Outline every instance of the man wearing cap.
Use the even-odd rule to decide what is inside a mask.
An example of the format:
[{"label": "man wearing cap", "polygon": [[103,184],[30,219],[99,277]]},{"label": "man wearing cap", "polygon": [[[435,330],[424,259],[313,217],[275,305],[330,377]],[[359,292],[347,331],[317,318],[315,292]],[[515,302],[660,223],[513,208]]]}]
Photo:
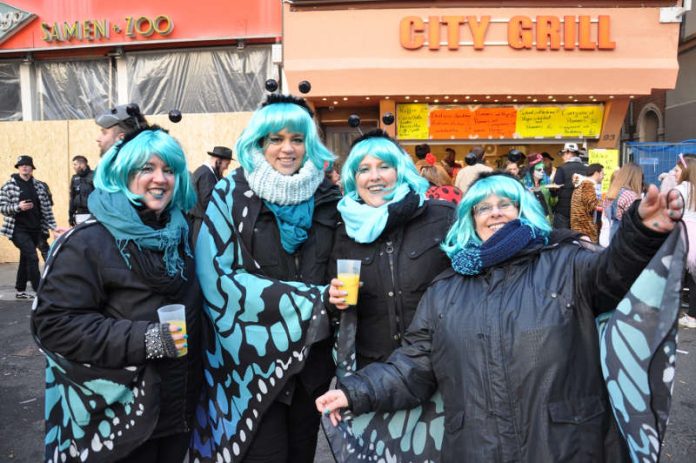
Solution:
[{"label": "man wearing cap", "polygon": [[228,168],[232,158],[232,149],[222,146],[215,146],[212,151],[208,152],[209,156],[208,161],[195,170],[192,176],[192,180],[197,196],[197,200],[196,204],[189,213],[193,220],[192,242],[195,245],[212,192],[215,185],[223,176],[226,169]]},{"label": "man wearing cap", "polygon": [[553,227],[570,229],[571,201],[574,189],[573,178],[574,174],[586,175],[586,167],[582,162],[579,156],[579,149],[577,143],[565,143],[563,150],[561,152],[564,164],[557,168],[554,178],[554,183],[560,186],[556,192],[558,199],[554,212],[554,220]]},{"label": "man wearing cap", "polygon": [[100,149],[100,156],[102,156],[118,141],[122,139],[130,133],[143,127],[147,126],[147,121],[141,113],[137,104],[130,103],[126,105],[119,105],[103,113],[97,117],[95,121],[100,127],[100,134],[96,140]]},{"label": "man wearing cap", "polygon": [[0,212],[5,216],[3,225],[0,230],[0,234],[7,236],[20,251],[20,258],[15,285],[17,299],[33,299],[35,295],[27,292],[27,282],[31,282],[33,290],[37,290],[40,278],[38,260],[36,249],[40,245],[42,233],[47,235],[51,229],[60,234],[63,229],[57,229],[51,206],[51,201],[45,184],[37,180],[33,177],[34,166],[32,157],[25,155],[18,157],[15,167],[18,171],[0,189]]},{"label": "man wearing cap", "polygon": [[484,164],[484,158],[485,150],[480,146],[476,146],[469,152],[465,158],[466,166],[461,169],[457,175],[455,181],[455,186],[462,191],[462,196],[464,195],[473,181],[476,180],[480,173],[485,172],[489,172],[493,170],[492,168]]}]

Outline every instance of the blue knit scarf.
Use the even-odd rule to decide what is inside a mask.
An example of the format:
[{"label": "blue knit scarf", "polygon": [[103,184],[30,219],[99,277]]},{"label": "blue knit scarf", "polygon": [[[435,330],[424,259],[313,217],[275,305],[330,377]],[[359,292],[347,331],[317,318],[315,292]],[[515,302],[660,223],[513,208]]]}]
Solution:
[{"label": "blue knit scarf", "polygon": [[294,254],[299,247],[307,240],[310,228],[311,228],[314,209],[314,196],[309,199],[296,205],[281,205],[265,201],[263,202],[275,216],[279,228],[282,247],[287,253]]},{"label": "blue knit scarf", "polygon": [[503,262],[513,257],[525,248],[535,245],[545,243],[545,238],[540,230],[534,227],[526,220],[515,219],[509,222],[482,244],[469,243],[462,249],[455,253],[451,260],[453,269],[458,273],[469,276],[479,274],[485,269]]},{"label": "blue knit scarf", "polygon": [[182,241],[186,255],[192,256],[188,241],[188,225],[182,212],[177,208],[169,209],[170,219],[163,229],[154,229],[144,224],[133,205],[123,192],[114,193],[96,189],[90,194],[88,201],[89,210],[101,224],[105,226],[116,241],[117,246],[128,267],[131,269],[130,256],[126,250],[127,245],[132,242],[140,249],[154,250],[163,252],[163,262],[167,275],[174,276],[179,272],[183,277],[184,261],[177,249]]},{"label": "blue knit scarf", "polygon": [[[337,208],[344,222],[348,236],[359,243],[372,243],[382,234],[389,218],[389,206],[400,201],[411,191],[407,183],[403,183],[394,189],[393,196],[390,201],[378,207],[371,206],[360,201],[357,191],[343,197],[339,202]],[[422,205],[422,198],[420,202]]]}]

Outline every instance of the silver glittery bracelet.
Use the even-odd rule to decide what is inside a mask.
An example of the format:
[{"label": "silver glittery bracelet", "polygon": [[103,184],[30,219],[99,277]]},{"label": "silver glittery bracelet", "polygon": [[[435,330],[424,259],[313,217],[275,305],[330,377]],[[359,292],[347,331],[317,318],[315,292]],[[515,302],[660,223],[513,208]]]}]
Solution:
[{"label": "silver glittery bracelet", "polygon": [[163,323],[161,324],[152,324],[147,330],[145,334],[146,359],[150,360],[154,359],[169,358],[177,358],[177,350],[173,339],[169,331],[169,323]]}]

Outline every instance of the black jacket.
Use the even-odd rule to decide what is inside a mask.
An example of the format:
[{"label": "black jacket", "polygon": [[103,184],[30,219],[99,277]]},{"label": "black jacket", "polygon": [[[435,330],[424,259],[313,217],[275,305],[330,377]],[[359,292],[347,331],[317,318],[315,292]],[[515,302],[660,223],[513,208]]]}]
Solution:
[{"label": "black jacket", "polygon": [[650,231],[641,224],[634,205],[610,246],[602,252],[588,249],[574,240],[553,240],[549,245],[530,250],[475,277],[466,277],[449,271],[439,277],[426,292],[400,349],[394,352],[387,363],[375,363],[354,375],[343,379],[341,387],[347,391],[354,412],[411,408],[426,400],[438,386],[445,403],[445,430],[441,462],[612,462],[627,461],[626,448],[618,433],[609,404],[600,365],[598,336],[595,325],[595,314],[614,308],[667,236]]},{"label": "black jacket", "polygon": [[[251,247],[251,252],[259,266],[262,274],[279,280],[298,281],[314,284],[327,284],[329,280],[328,265],[338,218],[336,206],[340,198],[340,190],[328,180],[323,180],[314,195],[315,200],[313,222],[307,239],[293,255],[286,253],[281,245],[280,234],[274,214],[264,205],[254,223],[254,232]],[[298,375],[300,381],[309,394],[324,392],[335,372],[335,364],[331,356],[332,340],[328,339],[313,345],[304,367]],[[295,385],[292,379],[277,400],[288,403],[293,393]]]},{"label": "black jacket", "polygon": [[[55,257],[50,272],[41,285],[36,309],[32,315],[32,322],[37,336],[46,349],[61,354],[69,360],[109,368],[146,364],[145,333],[148,325],[158,321],[157,308],[172,303],[180,303],[186,306],[188,342],[188,355],[178,359],[153,360],[162,381],[160,389],[149,393],[160,393],[160,413],[158,423],[151,438],[189,431],[202,379],[200,326],[201,320],[202,297],[195,273],[193,259],[187,257],[185,270],[186,284],[182,299],[174,300],[156,293],[128,266],[121,255],[113,237],[104,226],[98,223],[82,223],[63,243]],[[145,258],[162,259],[161,253],[144,250]]]},{"label": "black jacket", "polygon": [[360,278],[363,284],[359,291],[357,308],[358,320],[356,339],[356,349],[358,369],[374,361],[385,361],[392,351],[401,345],[401,339],[412,320],[421,297],[432,280],[449,266],[450,261],[439,246],[442,242],[454,219],[455,207],[451,202],[436,200],[426,200],[404,224],[385,233],[372,243],[362,244],[355,242],[348,236],[344,224],[337,231],[330,268],[333,276],[337,275],[335,261],[342,258],[358,259],[362,260]]},{"label": "black jacket", "polygon": [[573,182],[573,175],[577,173],[585,176],[587,167],[580,161],[571,160],[558,167],[554,179],[554,183],[563,186],[557,190],[558,199],[554,212],[570,219],[570,205],[573,193],[575,188]]},{"label": "black jacket", "polygon": [[88,203],[88,198],[90,194],[94,189],[93,180],[94,172],[88,166],[85,171],[79,173],[72,176],[70,190],[69,217],[69,224],[75,226],[75,214],[89,214]]}]

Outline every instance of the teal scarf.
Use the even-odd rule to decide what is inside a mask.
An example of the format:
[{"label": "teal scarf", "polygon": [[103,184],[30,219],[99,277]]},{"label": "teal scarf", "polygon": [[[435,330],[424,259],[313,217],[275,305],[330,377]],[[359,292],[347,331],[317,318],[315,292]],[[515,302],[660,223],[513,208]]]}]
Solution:
[{"label": "teal scarf", "polygon": [[372,243],[382,234],[389,218],[389,205],[400,201],[411,191],[407,183],[403,183],[395,188],[392,199],[388,202],[378,207],[374,207],[360,202],[357,192],[353,192],[348,195],[344,196],[338,204],[337,208],[344,222],[348,236],[358,243]]},{"label": "teal scarf", "polygon": [[128,243],[133,242],[138,248],[159,251],[163,251],[163,261],[167,275],[173,276],[179,273],[183,276],[184,262],[177,249],[183,240],[185,255],[192,256],[188,241],[188,225],[182,212],[177,208],[170,208],[170,220],[164,228],[157,230],[143,224],[136,210],[123,192],[112,193],[96,188],[90,195],[88,201],[89,210],[101,224],[105,226],[115,239],[118,248],[127,265],[131,269],[130,256],[126,250]]},{"label": "teal scarf", "polygon": [[294,254],[299,247],[305,242],[308,237],[309,230],[312,225],[312,220],[314,209],[314,198],[310,196],[310,199],[295,205],[280,205],[272,203],[269,201],[264,201],[265,204],[275,217],[279,228],[282,246],[288,254]]}]

